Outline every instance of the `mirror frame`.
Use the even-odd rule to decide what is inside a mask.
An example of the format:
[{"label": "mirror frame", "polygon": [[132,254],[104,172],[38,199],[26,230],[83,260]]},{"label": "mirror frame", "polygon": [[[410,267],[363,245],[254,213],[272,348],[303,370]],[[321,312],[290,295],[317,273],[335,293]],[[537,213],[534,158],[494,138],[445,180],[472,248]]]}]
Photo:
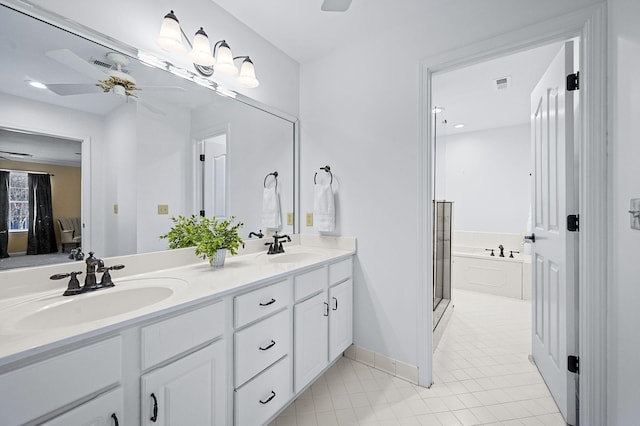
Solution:
[{"label": "mirror frame", "polygon": [[[31,17],[83,38],[139,60],[139,50],[134,47],[77,22],[25,0],[0,0],[0,4]],[[240,102],[286,121],[292,124],[293,154],[293,233],[300,234],[300,145],[299,122],[298,118],[233,90],[224,87],[210,79],[210,86],[201,85],[203,88],[215,91],[220,96],[230,97]],[[179,70],[184,75],[173,74],[178,78],[195,81],[185,76],[198,77],[195,73],[176,66],[166,60],[158,58],[160,64],[146,64],[169,73],[169,67]]]}]

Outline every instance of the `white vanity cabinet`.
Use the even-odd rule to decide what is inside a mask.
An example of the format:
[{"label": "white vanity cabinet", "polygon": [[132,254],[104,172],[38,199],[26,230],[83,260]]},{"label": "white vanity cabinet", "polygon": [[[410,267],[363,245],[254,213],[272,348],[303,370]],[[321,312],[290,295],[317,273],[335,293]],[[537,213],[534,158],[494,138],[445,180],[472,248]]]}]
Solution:
[{"label": "white vanity cabinet", "polygon": [[191,311],[150,324],[141,328],[141,364],[143,370],[159,365],[208,342],[213,342],[198,350],[142,375],[141,380],[141,425],[226,425],[226,405],[227,369],[226,342],[223,337],[225,329],[225,308],[223,300]]},{"label": "white vanity cabinet", "polygon": [[47,422],[43,423],[43,426],[67,426],[72,425],[95,426],[123,426],[129,424],[124,417],[123,390],[119,387],[89,401],[70,411]]},{"label": "white vanity cabinet", "polygon": [[297,394],[308,385],[333,361],[345,351],[352,341],[353,296],[352,259],[349,258],[294,277],[294,292],[297,302],[294,306],[294,389]]},{"label": "white vanity cabinet", "polygon": [[290,279],[285,279],[277,282],[234,297],[235,332],[234,337],[234,388],[235,426],[246,425],[250,426],[263,424],[291,399],[292,392],[291,369],[291,340]]},{"label": "white vanity cabinet", "polygon": [[226,362],[224,340],[219,340],[207,346],[166,366],[157,369],[142,376],[141,381],[141,424],[148,425],[168,426],[191,425],[225,425],[226,380],[225,376]]}]

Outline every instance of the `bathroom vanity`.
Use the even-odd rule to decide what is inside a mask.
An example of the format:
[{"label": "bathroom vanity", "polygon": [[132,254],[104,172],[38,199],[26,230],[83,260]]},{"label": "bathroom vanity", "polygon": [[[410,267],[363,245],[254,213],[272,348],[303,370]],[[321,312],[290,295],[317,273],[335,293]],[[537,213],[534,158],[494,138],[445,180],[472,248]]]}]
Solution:
[{"label": "bathroom vanity", "polygon": [[0,312],[0,425],[38,424],[55,425],[85,424],[106,425],[257,425],[269,422],[328,368],[352,342],[353,270],[355,239],[297,235],[284,254],[272,255],[249,250],[228,260],[218,271],[193,256],[189,249],[105,259],[105,263],[124,263],[128,267],[112,275],[117,287],[63,298],[65,283],[47,280],[52,273],[81,268],[82,264],[69,264],[3,273]]}]

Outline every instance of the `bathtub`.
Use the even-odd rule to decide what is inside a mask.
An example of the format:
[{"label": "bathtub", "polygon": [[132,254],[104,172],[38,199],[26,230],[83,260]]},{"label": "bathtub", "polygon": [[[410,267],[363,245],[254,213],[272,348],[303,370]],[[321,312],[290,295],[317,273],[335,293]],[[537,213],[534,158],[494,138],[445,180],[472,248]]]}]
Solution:
[{"label": "bathtub", "polygon": [[[531,299],[531,265],[530,256],[519,253],[513,253],[514,258],[509,258],[509,250],[515,245],[511,244],[505,244],[505,257],[499,257],[499,251],[497,247],[494,252],[495,256],[490,256],[490,251],[486,251],[484,247],[495,247],[500,244],[491,243],[484,246],[452,245],[452,288],[469,290],[501,296],[522,299]],[[515,246],[518,251],[522,251],[519,246]]]}]

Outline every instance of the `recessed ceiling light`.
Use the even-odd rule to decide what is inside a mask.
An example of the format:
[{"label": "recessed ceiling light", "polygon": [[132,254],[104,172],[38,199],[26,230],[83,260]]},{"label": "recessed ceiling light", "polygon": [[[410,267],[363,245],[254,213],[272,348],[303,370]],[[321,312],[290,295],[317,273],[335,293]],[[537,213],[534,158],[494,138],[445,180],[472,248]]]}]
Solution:
[{"label": "recessed ceiling light", "polygon": [[42,89],[47,89],[47,86],[44,84],[40,82],[36,81],[30,81],[27,83],[31,86],[35,88]]},{"label": "recessed ceiling light", "polygon": [[457,123],[454,127],[458,129],[461,128],[465,127],[466,126],[462,123],[458,124]]},{"label": "recessed ceiling light", "polygon": [[444,111],[445,108],[443,107],[434,107],[432,111],[432,113],[437,114],[443,111]]}]

